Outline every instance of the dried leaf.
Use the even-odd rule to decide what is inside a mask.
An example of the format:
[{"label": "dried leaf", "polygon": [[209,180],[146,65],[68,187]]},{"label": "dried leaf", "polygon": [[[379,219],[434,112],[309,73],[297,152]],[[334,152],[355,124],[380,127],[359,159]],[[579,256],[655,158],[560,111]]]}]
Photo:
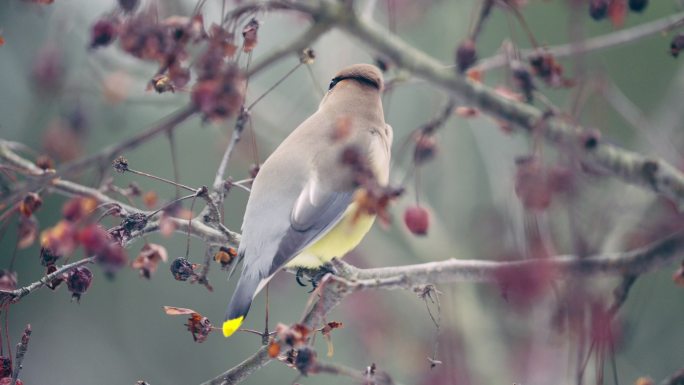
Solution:
[{"label": "dried leaf", "polygon": [[19,222],[18,235],[18,242],[17,247],[20,249],[24,249],[32,245],[35,241],[37,237],[38,233],[38,223],[34,216],[28,218],[20,216]]},{"label": "dried leaf", "polygon": [[161,245],[148,243],[141,250],[135,260],[131,262],[131,266],[135,269],[140,269],[141,275],[149,279],[151,276],[157,269],[160,262],[166,262],[168,259],[168,254],[165,248]]},{"label": "dried leaf", "polygon": [[258,21],[254,18],[252,18],[243,29],[242,33],[244,40],[243,47],[243,51],[248,53],[252,51],[256,47],[258,39],[258,30],[260,25]]},{"label": "dried leaf", "polygon": [[181,315],[200,314],[195,311],[191,309],[177,307],[169,306],[164,306],[164,312],[168,315]]}]

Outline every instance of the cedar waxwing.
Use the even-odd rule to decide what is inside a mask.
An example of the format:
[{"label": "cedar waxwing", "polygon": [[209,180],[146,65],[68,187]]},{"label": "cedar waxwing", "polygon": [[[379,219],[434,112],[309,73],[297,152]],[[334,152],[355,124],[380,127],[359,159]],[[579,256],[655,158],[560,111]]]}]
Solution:
[{"label": "cedar waxwing", "polygon": [[352,146],[382,186],[388,183],[390,159],[390,149],[393,136],[392,128],[385,123],[381,97],[383,82],[382,73],[373,65],[359,64],[341,70],[333,79],[316,112],[296,128],[280,145],[263,164],[253,182],[242,226],[242,237],[238,251],[238,261],[243,260],[243,268],[236,288],[228,307],[222,329],[227,338],[239,328],[249,310],[253,299],[275,273],[284,266],[295,268],[316,268],[336,257],[341,257],[355,247],[369,230],[375,217],[364,213],[357,215],[354,195],[359,188],[354,169],[342,161],[342,152]]}]

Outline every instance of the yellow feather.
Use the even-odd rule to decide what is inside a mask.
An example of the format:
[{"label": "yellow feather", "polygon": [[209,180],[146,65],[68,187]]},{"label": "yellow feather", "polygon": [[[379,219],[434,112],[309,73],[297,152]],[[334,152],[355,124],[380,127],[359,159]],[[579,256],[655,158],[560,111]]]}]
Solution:
[{"label": "yellow feather", "polygon": [[244,319],[244,316],[240,316],[240,317],[225,321],[224,322],[222,326],[222,329],[224,337],[230,337],[241,325]]},{"label": "yellow feather", "polygon": [[296,257],[289,262],[285,267],[292,268],[316,268],[329,261],[334,257],[341,258],[347,253],[356,247],[370,229],[375,220],[375,216],[362,214],[355,218],[356,211],[356,203],[352,203],[348,207],[343,217],[338,224],[319,240],[304,250]]}]

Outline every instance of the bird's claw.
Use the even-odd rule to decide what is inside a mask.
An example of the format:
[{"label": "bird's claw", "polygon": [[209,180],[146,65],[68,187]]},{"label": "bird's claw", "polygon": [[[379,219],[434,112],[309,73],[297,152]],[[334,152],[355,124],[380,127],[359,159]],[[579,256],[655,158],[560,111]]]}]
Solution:
[{"label": "bird's claw", "polygon": [[302,278],[306,276],[309,284],[312,286],[312,289],[308,292],[313,292],[318,287],[320,282],[327,274],[331,274],[335,275],[336,271],[331,263],[326,263],[316,268],[311,269],[309,268],[298,268],[296,272],[296,280],[299,285],[305,287],[309,285],[306,283],[302,282]]}]

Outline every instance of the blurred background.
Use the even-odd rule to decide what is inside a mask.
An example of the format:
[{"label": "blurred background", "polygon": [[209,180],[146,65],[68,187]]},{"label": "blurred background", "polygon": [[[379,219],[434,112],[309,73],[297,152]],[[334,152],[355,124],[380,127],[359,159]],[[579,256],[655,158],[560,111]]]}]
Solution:
[{"label": "blurred background", "polygon": [[[529,230],[532,222],[542,235],[545,253],[589,255],[630,249],[661,238],[684,224],[671,203],[593,171],[577,171],[568,155],[542,146],[544,164],[568,173],[567,187],[553,196],[548,209],[530,215],[516,194],[516,159],[531,154],[530,138],[505,132],[496,122],[484,116],[467,119],[454,115],[437,134],[437,156],[413,174],[411,134],[440,111],[447,97],[426,83],[415,79],[398,83],[384,98],[386,120],[395,128],[393,183],[405,183],[406,194],[390,208],[393,220],[389,226],[377,225],[347,260],[361,267],[378,267],[449,259],[516,259],[530,257]],[[329,316],[345,325],[332,333],[335,355],[328,359],[323,338],[316,341],[319,357],[362,370],[373,362],[401,384],[524,384],[575,383],[578,337],[557,318],[580,310],[562,307],[578,291],[609,304],[616,279],[603,278],[562,284],[530,301],[505,298],[495,285],[458,284],[441,287],[441,324],[437,359],[444,363],[432,369],[425,357],[431,357],[436,331],[422,299],[410,291],[356,293]],[[12,306],[6,319],[13,347],[27,322],[34,330],[21,377],[26,385],[132,384],[141,379],[153,384],[200,384],[238,363],[258,349],[260,338],[243,332],[228,340],[215,333],[198,345],[184,329],[185,318],[164,315],[162,305],[192,308],[219,324],[233,287],[215,263],[209,277],[215,290],[174,280],[166,264],[149,281],[127,268],[110,281],[96,268],[92,287],[77,304],[65,289],[38,291]],[[47,6],[16,0],[0,2],[0,33],[6,42],[0,48],[0,138],[21,142],[61,163],[92,153],[148,127],[189,102],[188,91],[160,94],[145,89],[157,66],[125,55],[116,43],[104,49],[88,50],[90,28],[97,19],[117,6],[114,0],[58,0]],[[684,66],[668,52],[673,32],[563,61],[566,75],[579,83],[571,89],[539,87],[552,103],[586,126],[598,128],[604,139],[645,154],[661,156],[681,168]],[[620,384],[630,384],[643,375],[662,380],[684,365],[684,289],[672,283],[673,265],[639,279],[619,316],[615,361]],[[235,181],[249,176],[250,164],[264,160],[285,136],[317,108],[322,91],[337,70],[352,63],[376,61],[377,55],[352,38],[334,30],[313,45],[317,58],[308,71],[303,65],[253,108],[253,119],[228,169]],[[453,64],[455,48],[467,35],[479,1],[465,1],[358,0],[358,8],[449,67]],[[622,27],[590,19],[585,1],[531,0],[520,10],[535,37],[542,46],[568,43],[572,36],[592,37],[637,25],[683,11],[674,0],[652,1],[642,13],[629,12]],[[191,186],[210,185],[235,122],[203,124],[196,116],[176,129],[180,182]],[[309,296],[290,274],[280,273],[271,285],[270,321],[291,324],[299,319]],[[262,22],[254,61],[297,37],[309,22],[293,14],[263,13],[256,16]],[[494,55],[506,39],[523,49],[531,44],[513,16],[497,8],[485,25],[477,45],[479,57]],[[125,154],[133,168],[173,178],[169,142],[162,137]],[[254,100],[299,62],[294,54],[250,79],[247,100]],[[45,272],[39,262],[39,245],[18,251],[15,267],[20,287],[36,280]],[[401,221],[405,208],[417,202],[431,213],[427,237],[413,236]],[[297,372],[276,362],[247,379],[246,384],[287,384],[297,379]],[[115,174],[113,183],[123,188],[134,180],[144,191],[155,190],[162,202],[174,197],[174,188],[132,175]],[[238,231],[248,194],[236,188],[228,196],[225,209],[227,227]],[[49,195],[37,215],[42,229],[59,221],[64,197]],[[191,14],[194,0],[168,0],[157,3],[160,17]],[[176,233],[171,239],[152,234],[147,240],[167,246],[171,259],[185,254],[185,237]],[[13,223],[0,242],[3,268],[8,266],[17,238]],[[263,329],[264,304],[260,294],[245,327]],[[505,69],[483,73],[484,83],[513,87]],[[220,19],[221,1],[207,0],[203,11],[206,26]],[[346,384],[351,379],[321,375],[296,380],[304,384]],[[201,263],[205,246],[193,239],[191,261]],[[594,383],[595,362],[591,358],[585,382]],[[76,179],[90,185],[98,178],[87,172]],[[132,243],[128,254],[134,257],[144,243]],[[407,75],[390,68],[387,80]],[[613,381],[606,358],[606,381]]]}]

